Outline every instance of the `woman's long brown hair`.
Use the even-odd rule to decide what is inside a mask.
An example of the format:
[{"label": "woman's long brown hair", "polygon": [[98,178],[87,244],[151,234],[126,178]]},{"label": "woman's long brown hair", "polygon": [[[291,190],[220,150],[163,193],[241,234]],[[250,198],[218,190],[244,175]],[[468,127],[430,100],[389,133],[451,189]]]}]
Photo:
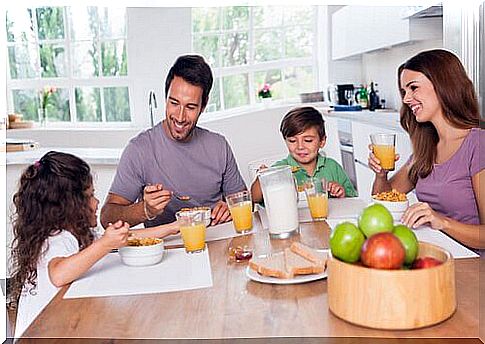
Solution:
[{"label": "woman's long brown hair", "polygon": [[[398,86],[403,100],[404,92],[401,88],[401,74],[404,69],[410,70],[424,74],[432,83],[445,118],[452,126],[461,129],[467,129],[479,127],[479,107],[473,85],[459,59],[451,52],[440,49],[436,49],[419,53],[401,65],[398,69]],[[436,160],[439,137],[434,125],[430,122],[418,123],[409,106],[403,103],[400,110],[400,120],[402,127],[409,133],[413,148],[413,158],[409,172],[409,177],[412,183],[416,184],[418,178],[424,178],[430,174]]]},{"label": "woman's long brown hair", "polygon": [[38,161],[26,169],[21,176],[18,190],[13,199],[15,210],[13,217],[13,227],[14,237],[12,253],[13,272],[9,282],[9,299],[11,307],[15,306],[24,287],[26,292],[33,292],[37,284],[37,264],[43,253],[49,248],[45,246],[46,240],[51,236],[58,234],[61,230],[69,230],[77,239],[81,250],[93,242],[93,235],[90,229],[90,220],[93,210],[89,207],[90,196],[86,192],[92,184],[92,178],[89,165],[82,160],[73,155],[51,151],[46,154]]}]

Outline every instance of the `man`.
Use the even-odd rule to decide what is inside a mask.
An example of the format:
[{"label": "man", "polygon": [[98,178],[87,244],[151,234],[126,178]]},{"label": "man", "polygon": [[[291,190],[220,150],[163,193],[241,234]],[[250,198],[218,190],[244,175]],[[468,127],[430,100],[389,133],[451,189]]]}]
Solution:
[{"label": "man", "polygon": [[[144,222],[146,228],[175,221],[174,213],[184,207],[208,206],[212,208],[211,216],[213,225],[231,220],[227,205],[222,196],[247,189],[238,169],[231,148],[223,136],[195,126],[208,101],[213,79],[211,69],[200,55],[186,55],[178,58],[168,73],[165,85],[166,107],[166,118],[156,126],[141,133],[130,141],[123,153],[114,179],[105,203],[101,211],[101,222],[104,227],[119,220],[127,221],[131,226]],[[190,196],[189,200],[181,200],[179,196]]]}]

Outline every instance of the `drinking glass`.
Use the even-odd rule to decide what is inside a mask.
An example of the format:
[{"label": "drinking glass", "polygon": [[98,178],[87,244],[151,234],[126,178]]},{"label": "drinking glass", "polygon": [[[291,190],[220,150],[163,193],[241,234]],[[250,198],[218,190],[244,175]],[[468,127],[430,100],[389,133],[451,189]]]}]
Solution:
[{"label": "drinking glass", "polygon": [[251,230],[253,225],[252,220],[252,205],[251,196],[249,191],[242,191],[226,196],[226,200],[233,220],[233,224],[235,229],[237,233],[245,233]]},{"label": "drinking glass", "polygon": [[354,92],[353,90],[345,90],[345,91],[344,95],[346,100],[347,100],[349,106],[351,106],[353,102]]},{"label": "drinking glass", "polygon": [[189,253],[195,253],[204,251],[205,247],[206,226],[205,219],[206,216],[205,212],[193,211],[180,211],[176,213],[176,218],[179,224],[179,227],[186,252]]},{"label": "drinking glass", "polygon": [[325,178],[315,178],[310,178],[304,182],[305,192],[307,199],[308,204],[313,221],[322,221],[328,217],[328,193],[327,189],[328,185]]},{"label": "drinking glass", "polygon": [[379,133],[370,135],[371,142],[374,155],[379,159],[382,169],[388,171],[393,171],[395,168],[395,150],[396,134],[393,133],[389,134]]}]

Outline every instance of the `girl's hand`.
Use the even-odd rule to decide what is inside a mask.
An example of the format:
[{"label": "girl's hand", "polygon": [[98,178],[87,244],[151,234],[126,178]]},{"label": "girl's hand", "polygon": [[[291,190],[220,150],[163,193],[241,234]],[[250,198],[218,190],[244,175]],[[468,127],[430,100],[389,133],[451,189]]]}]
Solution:
[{"label": "girl's hand", "polygon": [[108,250],[117,249],[121,247],[126,246],[129,234],[129,225],[127,222],[123,222],[120,220],[113,224],[109,224],[100,240],[100,241]]},{"label": "girl's hand", "polygon": [[345,197],[345,190],[343,187],[343,186],[336,182],[333,181],[328,183],[328,191],[332,197],[341,198]]},{"label": "girl's hand", "polygon": [[446,217],[433,210],[428,203],[419,202],[410,206],[404,213],[401,220],[405,225],[411,228],[416,228],[428,222],[432,229],[440,230],[445,228]]},{"label": "girl's hand", "polygon": [[[368,148],[369,148],[368,166],[370,167],[372,171],[373,171],[380,177],[386,177],[388,173],[388,171],[382,169],[381,164],[380,166],[380,161],[375,155],[373,152],[372,144],[369,144]],[[400,157],[398,153],[395,156],[395,161],[398,161]]]}]

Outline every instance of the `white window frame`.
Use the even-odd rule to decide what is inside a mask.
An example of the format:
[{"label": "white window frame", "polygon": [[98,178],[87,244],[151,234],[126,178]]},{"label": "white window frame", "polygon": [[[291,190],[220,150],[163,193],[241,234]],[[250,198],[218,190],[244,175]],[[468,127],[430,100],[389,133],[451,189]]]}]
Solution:
[{"label": "white window frame", "polygon": [[[67,128],[75,126],[81,128],[93,127],[126,128],[135,126],[133,92],[133,83],[128,70],[126,76],[103,76],[101,54],[97,57],[100,68],[100,76],[83,78],[73,77],[74,72],[73,69],[71,44],[72,40],[70,20],[68,13],[69,6],[26,6],[25,9],[29,8],[33,10],[34,14],[36,9],[44,7],[62,7],[65,33],[64,39],[56,39],[44,40],[41,42],[49,44],[56,43],[63,44],[65,51],[65,57],[66,77],[42,78],[42,74],[39,49],[40,42],[38,36],[37,20],[34,20],[35,41],[32,43],[36,45],[37,53],[37,59],[33,65],[36,70],[38,77],[32,78],[12,79],[10,74],[9,59],[7,54],[7,100],[8,108],[12,113],[14,108],[12,91],[28,89],[40,90],[47,86],[65,89],[69,92],[69,101],[70,121],[60,122],[51,122],[47,121],[47,126],[55,128]],[[107,122],[104,104],[104,96],[101,96],[101,122],[87,121],[78,121],[75,100],[75,89],[78,87],[95,87],[100,88],[100,92],[103,92],[103,88],[112,87],[126,87],[128,90],[130,113],[130,121],[124,122]],[[97,38],[98,51],[101,52],[101,45],[105,42],[112,42],[120,40],[124,40],[126,45],[127,60],[129,52],[127,32],[128,25],[127,16],[127,8],[125,8],[125,36],[105,38],[101,37]],[[7,42],[7,52],[9,47],[19,45],[17,42]],[[102,8],[107,6],[85,6]],[[84,40],[78,40],[75,42],[81,42]]]},{"label": "white window frame", "polygon": [[[223,114],[231,115],[235,113],[252,110],[261,106],[257,99],[253,89],[254,81],[254,73],[274,69],[282,70],[289,67],[312,67],[313,73],[313,84],[315,89],[318,88],[319,77],[318,76],[318,43],[319,38],[318,31],[319,6],[309,6],[313,8],[313,17],[311,25],[313,26],[313,35],[312,56],[299,58],[287,58],[279,60],[260,62],[254,62],[254,32],[253,13],[254,9],[253,6],[249,6],[249,20],[248,29],[240,29],[224,30],[220,27],[215,31],[194,32],[193,21],[191,31],[192,38],[191,43],[192,51],[195,51],[194,44],[197,36],[207,36],[211,34],[221,36],[228,33],[248,32],[249,57],[248,64],[226,67],[222,66],[222,46],[219,44],[218,55],[219,66],[215,67],[211,67],[213,72],[214,80],[219,79],[219,96],[221,104],[221,110],[205,113],[206,119],[225,117]],[[224,107],[224,103],[222,78],[226,76],[243,74],[248,73],[248,84],[249,104],[239,107],[227,109]],[[300,102],[298,98],[286,98],[274,101],[277,104]],[[280,26],[265,27],[264,30],[279,29],[283,29],[283,39],[284,41],[285,28],[296,26],[294,25],[284,25]],[[284,81],[284,74],[281,79]],[[219,7],[220,12],[223,7]]]}]

